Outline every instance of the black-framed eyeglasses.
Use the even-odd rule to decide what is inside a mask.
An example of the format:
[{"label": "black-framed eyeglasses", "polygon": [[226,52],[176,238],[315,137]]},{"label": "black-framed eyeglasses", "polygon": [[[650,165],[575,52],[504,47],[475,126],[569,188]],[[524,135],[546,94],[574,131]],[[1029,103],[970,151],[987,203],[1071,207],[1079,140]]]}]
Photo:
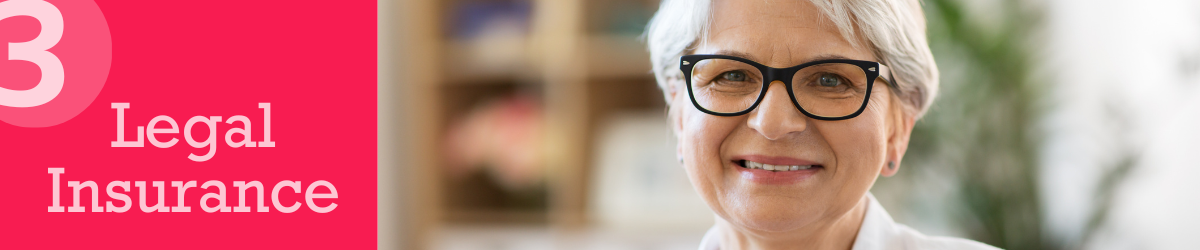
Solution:
[{"label": "black-framed eyeglasses", "polygon": [[841,120],[853,118],[861,114],[866,107],[876,78],[884,77],[884,83],[891,87],[892,83],[890,70],[884,65],[877,62],[845,59],[834,59],[814,61],[787,68],[772,68],[747,59],[726,55],[686,55],[681,57],[680,68],[684,74],[688,93],[695,107],[708,114],[719,116],[737,116],[746,114],[758,106],[764,98],[771,82],[778,80],[784,84],[795,107],[808,117],[820,120]]}]

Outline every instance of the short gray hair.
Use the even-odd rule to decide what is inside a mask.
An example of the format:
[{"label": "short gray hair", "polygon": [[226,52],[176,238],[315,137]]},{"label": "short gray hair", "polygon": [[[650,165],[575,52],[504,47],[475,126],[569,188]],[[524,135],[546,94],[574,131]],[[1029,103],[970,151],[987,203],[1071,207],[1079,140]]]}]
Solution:
[{"label": "short gray hair", "polygon": [[[927,42],[924,14],[918,0],[809,0],[838,27],[841,34],[856,47],[861,45],[853,42],[859,35],[863,36],[875,55],[892,69],[900,96],[908,110],[917,118],[923,116],[936,96],[939,83],[938,70]],[[671,91],[667,85],[671,79],[682,79],[682,73],[678,68],[679,59],[705,37],[712,15],[711,8],[712,0],[663,0],[657,12],[651,20],[644,35],[647,42],[653,68],[659,87],[666,91]]]}]

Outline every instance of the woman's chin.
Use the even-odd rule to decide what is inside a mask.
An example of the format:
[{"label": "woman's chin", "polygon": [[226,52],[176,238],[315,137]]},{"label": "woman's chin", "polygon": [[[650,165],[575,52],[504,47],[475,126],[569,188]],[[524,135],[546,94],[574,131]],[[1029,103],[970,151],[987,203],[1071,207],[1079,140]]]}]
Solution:
[{"label": "woman's chin", "polygon": [[760,232],[791,232],[803,228],[819,218],[814,214],[804,213],[797,209],[769,211],[770,207],[750,207],[756,211],[745,211],[735,214],[730,214],[729,222],[735,226],[742,228]]},{"label": "woman's chin", "polygon": [[820,219],[825,210],[820,207],[809,207],[816,204],[810,199],[795,197],[782,197],[775,195],[756,195],[743,193],[744,196],[723,202],[727,206],[723,209],[726,213],[724,217],[729,223],[747,229],[764,232],[787,232],[799,229]]}]

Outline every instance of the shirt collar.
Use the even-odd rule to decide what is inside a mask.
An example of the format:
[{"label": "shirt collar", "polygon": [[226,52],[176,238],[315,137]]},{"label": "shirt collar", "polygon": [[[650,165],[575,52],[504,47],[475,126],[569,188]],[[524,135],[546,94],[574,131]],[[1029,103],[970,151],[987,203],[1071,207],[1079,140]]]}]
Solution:
[{"label": "shirt collar", "polygon": [[[852,250],[875,250],[884,249],[886,243],[895,236],[895,223],[891,216],[883,208],[872,194],[868,192],[867,195],[869,202],[867,210],[854,242]],[[719,250],[719,235],[717,235],[717,228],[714,224],[706,233],[702,239],[699,250]]]}]

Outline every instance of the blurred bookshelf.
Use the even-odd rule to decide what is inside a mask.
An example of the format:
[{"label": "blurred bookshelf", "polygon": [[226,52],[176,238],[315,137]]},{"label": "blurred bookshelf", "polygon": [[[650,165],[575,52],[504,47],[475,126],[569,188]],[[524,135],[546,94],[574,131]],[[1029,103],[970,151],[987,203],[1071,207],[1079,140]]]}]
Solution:
[{"label": "blurred bookshelf", "polygon": [[571,229],[589,227],[588,205],[597,124],[611,113],[642,111],[663,111],[665,106],[651,71],[648,54],[638,36],[657,6],[658,0],[539,0],[521,1],[499,0],[438,0],[412,6],[404,12],[420,14],[405,17],[414,25],[424,25],[399,34],[403,39],[418,40],[419,48],[407,48],[413,53],[401,54],[409,64],[422,64],[423,70],[412,76],[396,76],[398,84],[407,84],[405,96],[419,97],[409,101],[412,109],[405,118],[421,135],[399,138],[409,145],[424,145],[407,167],[423,169],[407,179],[418,180],[414,187],[421,193],[411,202],[422,207],[409,210],[409,217],[429,218],[411,230],[424,232],[447,226],[466,225],[529,225]]}]

